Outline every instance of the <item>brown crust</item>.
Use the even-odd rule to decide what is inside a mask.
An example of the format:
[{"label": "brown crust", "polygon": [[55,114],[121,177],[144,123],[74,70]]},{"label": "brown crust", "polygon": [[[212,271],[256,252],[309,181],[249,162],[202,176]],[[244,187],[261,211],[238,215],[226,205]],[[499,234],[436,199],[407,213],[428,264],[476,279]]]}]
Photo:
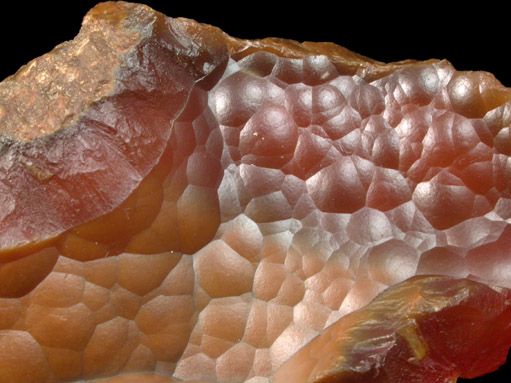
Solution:
[{"label": "brown crust", "polygon": [[199,49],[197,58],[191,54],[183,55],[184,60],[193,60],[193,65],[200,71],[213,64],[210,52],[229,54],[243,57],[255,51],[264,50],[282,57],[297,58],[314,55],[327,55],[343,74],[356,74],[368,80],[376,79],[405,66],[429,64],[438,60],[432,60],[422,63],[410,60],[387,64],[353,53],[347,49],[331,43],[298,42],[291,40],[272,38],[251,41],[232,38],[218,28],[182,18],[166,18],[164,24],[155,20],[166,17],[146,6],[122,2],[107,2],[96,5],[84,18],[81,30],[74,40],[62,43],[49,53],[33,60],[0,84],[0,134],[22,141],[30,141],[37,137],[44,136],[76,123],[87,111],[90,106],[115,92],[118,69],[124,65],[126,57],[142,40],[154,33],[153,28],[167,27],[188,36]]},{"label": "brown crust", "polygon": [[146,12],[134,14],[129,12],[130,5],[110,3],[102,3],[88,13],[83,22],[82,28],[74,40],[62,43],[51,52],[33,60],[0,84],[0,133],[24,141],[29,141],[36,137],[50,134],[64,127],[75,123],[91,104],[113,93],[115,88],[116,72],[127,54],[149,33],[139,27],[145,23],[149,25],[156,17],[156,13],[147,7]]}]

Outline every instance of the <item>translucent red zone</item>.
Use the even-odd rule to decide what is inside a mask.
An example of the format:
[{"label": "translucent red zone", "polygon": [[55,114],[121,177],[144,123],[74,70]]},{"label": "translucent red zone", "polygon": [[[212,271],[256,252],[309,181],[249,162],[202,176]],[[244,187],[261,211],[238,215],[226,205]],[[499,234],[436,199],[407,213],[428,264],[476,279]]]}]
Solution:
[{"label": "translucent red zone", "polygon": [[[496,92],[481,74],[455,72],[447,62],[412,65],[369,83],[360,76],[347,76],[337,62],[322,55],[290,60],[265,52],[231,58],[195,85],[191,76],[164,47],[148,44],[135,55],[140,60],[120,74],[118,94],[93,105],[77,126],[27,144],[13,143],[0,158],[1,174],[13,174],[0,187],[4,202],[0,208],[1,247],[8,250],[21,242],[51,238],[52,242],[25,249],[24,257],[0,266],[2,306],[6,313],[0,322],[6,334],[0,342],[0,356],[15,348],[2,366],[6,379],[24,379],[30,383],[78,380],[119,375],[152,370],[175,379],[236,382],[268,380],[291,355],[344,315],[362,307],[383,290],[416,274],[441,273],[511,287],[509,168],[511,112],[504,92]],[[461,318],[460,327],[477,334],[477,344],[490,345],[476,323],[481,313],[457,308],[455,301],[448,318],[423,319],[425,332],[438,333],[444,319]],[[430,341],[456,359],[459,349],[450,344],[451,334]],[[471,377],[482,371],[473,357],[463,367]],[[481,298],[482,312],[488,301]]]}]

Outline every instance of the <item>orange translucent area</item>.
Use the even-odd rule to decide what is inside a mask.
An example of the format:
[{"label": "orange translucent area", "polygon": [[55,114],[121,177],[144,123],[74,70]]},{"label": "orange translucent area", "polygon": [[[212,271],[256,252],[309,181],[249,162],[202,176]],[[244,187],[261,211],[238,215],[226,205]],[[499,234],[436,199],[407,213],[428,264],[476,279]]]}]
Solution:
[{"label": "orange translucent area", "polygon": [[455,381],[458,377],[473,378],[495,370],[504,363],[511,343],[511,332],[509,328],[511,317],[511,290],[484,285],[473,281],[434,276],[423,276],[410,279],[387,290],[363,309],[345,317],[330,327],[296,354],[274,375],[272,382],[308,382],[312,383],[331,382],[422,382]]},{"label": "orange translucent area", "polygon": [[[377,373],[376,383],[454,381],[458,376],[471,377],[490,371],[502,361],[510,342],[508,331],[511,278],[511,133],[511,93],[489,74],[456,71],[447,61],[378,63],[331,44],[298,43],[274,39],[251,42],[236,40],[214,28],[183,19],[169,19],[145,6],[120,2],[101,4],[86,17],[80,38],[70,43],[80,52],[115,49],[114,69],[106,74],[113,87],[80,105],[79,117],[46,136],[30,131],[31,142],[1,137],[6,143],[0,151],[0,382],[49,383],[88,381],[106,383],[249,382],[366,380]],[[60,69],[80,62],[56,51],[27,69],[50,65],[43,74],[58,70],[67,82],[73,75]],[[43,119],[57,123],[54,114],[34,110]],[[23,85],[20,95],[39,88]],[[446,277],[411,277],[436,273]],[[11,120],[29,121],[24,114]],[[44,100],[44,92],[29,100]]]}]

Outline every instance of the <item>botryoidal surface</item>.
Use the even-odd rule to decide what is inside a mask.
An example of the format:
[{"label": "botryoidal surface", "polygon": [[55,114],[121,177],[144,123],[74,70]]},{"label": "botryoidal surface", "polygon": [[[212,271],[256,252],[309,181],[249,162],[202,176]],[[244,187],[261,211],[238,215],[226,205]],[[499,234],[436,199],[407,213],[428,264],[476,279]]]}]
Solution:
[{"label": "botryoidal surface", "polygon": [[[249,42],[231,38],[215,28],[184,19],[169,19],[145,6],[118,2],[101,4],[90,11],[77,38],[34,61],[0,84],[0,347],[0,382],[43,383],[97,381],[113,383],[198,381],[261,383],[297,372],[294,381],[325,382],[336,374],[340,382],[360,381],[398,382],[391,371],[410,371],[405,383],[450,381],[491,371],[503,362],[511,340],[507,329],[510,319],[511,245],[511,94],[488,73],[458,72],[446,61],[378,63],[331,44],[296,42],[274,39]],[[459,327],[478,335],[475,343],[460,341]],[[357,376],[345,369],[362,362],[369,375]],[[432,335],[438,328],[450,328],[443,337],[445,344]],[[333,351],[318,361],[315,347]],[[369,345],[362,350],[348,347],[353,340]],[[370,306],[366,305],[381,292],[394,286]],[[400,306],[393,318],[387,308]],[[440,274],[448,277],[414,277],[428,274]]]}]

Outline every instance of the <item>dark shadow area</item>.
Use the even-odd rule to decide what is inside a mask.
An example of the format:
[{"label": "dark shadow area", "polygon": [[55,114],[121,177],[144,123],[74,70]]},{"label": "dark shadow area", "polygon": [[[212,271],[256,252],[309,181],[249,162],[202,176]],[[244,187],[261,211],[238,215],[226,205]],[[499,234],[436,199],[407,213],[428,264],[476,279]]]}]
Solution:
[{"label": "dark shadow area", "polygon": [[[508,12],[490,6],[478,7],[450,7],[432,2],[423,3],[418,7],[391,5],[387,2],[368,4],[343,2],[339,10],[334,4],[333,9],[310,2],[303,5],[282,3],[277,6],[274,1],[260,1],[248,4],[208,2],[198,4],[194,2],[174,2],[151,0],[138,0],[171,17],[186,17],[219,27],[233,37],[252,39],[268,37],[278,37],[303,41],[330,41],[363,55],[380,61],[387,62],[409,59],[424,60],[432,58],[447,59],[459,70],[482,70],[492,72],[504,85],[511,86],[511,72],[508,65],[509,49]],[[61,7],[56,3],[41,2],[28,4],[24,2],[11,2],[9,11],[0,14],[0,33],[2,44],[2,59],[0,63],[0,75],[2,79],[11,74],[28,61],[50,50],[57,44],[73,38],[78,32],[83,16],[98,1],[85,0]]]},{"label": "dark shadow area", "polygon": [[458,379],[458,383],[502,383],[510,381],[511,373],[511,353],[508,353],[506,364],[502,366],[496,371],[492,373],[477,378],[471,379]]}]

